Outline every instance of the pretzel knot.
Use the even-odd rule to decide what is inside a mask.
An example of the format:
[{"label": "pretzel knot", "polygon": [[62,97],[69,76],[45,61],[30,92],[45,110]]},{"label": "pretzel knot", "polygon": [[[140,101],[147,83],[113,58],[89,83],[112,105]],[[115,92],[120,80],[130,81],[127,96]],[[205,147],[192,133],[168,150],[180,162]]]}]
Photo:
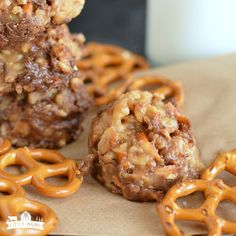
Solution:
[{"label": "pretzel knot", "polygon": [[[57,223],[57,218],[53,210],[47,206],[39,202],[30,200],[25,197],[25,193],[21,186],[9,180],[5,179],[0,179],[0,191],[9,194],[0,196],[0,215],[1,219],[0,226],[0,235],[2,236],[19,235],[17,236],[34,235],[39,236],[46,235],[54,229]],[[24,228],[20,229],[20,228],[13,230],[9,230],[7,223],[10,216],[15,217],[26,211],[41,218],[43,223],[43,229],[30,229]]]},{"label": "pretzel knot", "polygon": [[184,95],[183,88],[180,82],[171,80],[161,75],[145,75],[143,76],[138,76],[137,78],[133,79],[130,85],[128,90],[149,90],[154,93],[158,93],[163,95],[166,101],[170,101],[177,104],[178,106],[182,106],[184,102]]},{"label": "pretzel knot", "polygon": [[[35,149],[21,148],[13,150],[4,151],[5,146],[3,144],[0,148],[0,153],[4,153],[0,157],[0,178],[5,178],[15,182],[22,186],[24,185],[31,184],[42,194],[51,197],[65,197],[70,195],[76,192],[79,188],[83,179],[81,175],[79,179],[78,176],[80,173],[74,160],[69,160],[65,159],[62,155],[54,151],[43,149]],[[67,183],[62,186],[57,186],[49,184],[46,181],[47,178],[52,177],[58,177],[63,176],[67,177]],[[5,172],[5,168],[14,165],[26,168],[25,172],[19,175],[15,175]],[[45,164],[45,162],[48,163],[50,164]]]},{"label": "pretzel knot", "polygon": [[[178,227],[175,223],[175,220],[190,220],[205,223],[211,236],[222,235],[222,233],[227,233],[236,234],[236,223],[224,220],[224,219],[216,215],[216,210],[221,201],[227,200],[236,204],[236,187],[231,188],[225,185],[221,179],[214,179],[218,174],[225,170],[235,175],[236,173],[236,150],[220,154],[219,154],[216,159],[208,168],[204,170],[199,180],[187,180],[172,187],[166,195],[162,203],[159,204],[157,208],[165,231],[167,235],[174,235],[176,236],[185,235]],[[199,191],[204,192],[205,200],[201,206],[197,208],[182,208],[175,203],[177,199]]]},{"label": "pretzel knot", "polygon": [[[103,105],[108,103],[118,97],[127,90],[127,88],[130,82],[129,79],[129,75],[134,72],[144,70],[149,68],[149,66],[145,59],[131,52],[119,47],[111,45],[95,43],[93,42],[86,45],[83,54],[83,58],[79,60],[77,64],[79,69],[82,71],[85,76],[85,82],[87,85],[88,92],[95,97],[95,103],[98,105]],[[115,83],[120,83],[117,85],[111,86]]]}]

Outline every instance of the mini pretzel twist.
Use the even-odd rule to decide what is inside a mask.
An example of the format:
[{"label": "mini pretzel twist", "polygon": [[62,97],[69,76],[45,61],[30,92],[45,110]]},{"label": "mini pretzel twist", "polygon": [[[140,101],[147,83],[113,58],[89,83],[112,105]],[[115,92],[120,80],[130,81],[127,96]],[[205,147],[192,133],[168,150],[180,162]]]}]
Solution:
[{"label": "mini pretzel twist", "polygon": [[[1,219],[0,226],[0,236],[8,236],[15,235],[19,236],[32,235],[39,236],[46,235],[52,231],[55,227],[57,223],[57,218],[53,210],[47,206],[39,202],[27,199],[25,196],[25,193],[22,187],[14,182],[6,179],[0,179],[0,191],[9,194],[7,195],[0,196],[0,215]],[[11,230],[7,229],[8,217],[12,216],[16,216],[26,211],[36,216],[38,216],[42,219],[43,225],[43,230],[35,229],[27,229],[27,228]]]},{"label": "mini pretzel twist", "polygon": [[132,80],[128,90],[150,90],[154,93],[157,93],[162,94],[167,101],[170,100],[175,103],[179,106],[182,106],[184,102],[184,95],[183,88],[180,82],[171,80],[161,75],[144,75]]},{"label": "mini pretzel twist", "polygon": [[[31,184],[42,194],[51,197],[65,197],[70,195],[76,192],[79,188],[83,179],[81,175],[78,179],[78,176],[80,173],[74,160],[69,160],[65,159],[62,155],[54,151],[43,149],[35,149],[21,148],[13,150],[9,150],[9,146],[8,147],[8,151],[6,152],[5,142],[9,145],[9,141],[5,141],[4,141],[0,148],[0,153],[3,153],[0,156],[0,178],[5,178],[15,182],[21,185],[21,186]],[[55,186],[47,183],[45,178],[54,177],[58,177],[63,176],[67,177],[68,181],[65,185],[61,186]],[[26,168],[26,172],[16,176],[11,174],[4,171],[5,168],[12,165],[22,166]],[[51,164],[45,164],[41,162],[46,162]]]},{"label": "mini pretzel twist", "polygon": [[[83,57],[77,64],[79,69],[85,74],[88,92],[95,97],[95,103],[98,105],[103,105],[113,100],[119,96],[126,91],[129,84],[130,84],[129,77],[133,72],[144,70],[150,67],[149,66],[145,59],[131,52],[116,46],[96,43],[92,42],[86,45],[84,50]],[[112,87],[112,83],[119,83],[117,86],[117,84]]]},{"label": "mini pretzel twist", "polygon": [[[163,225],[167,235],[174,236],[183,236],[184,234],[178,227],[175,223],[175,220],[186,220],[197,221],[205,223],[209,231],[208,235],[213,236],[221,235],[222,232],[227,233],[236,233],[236,223],[230,222],[225,220],[221,218],[216,215],[216,211],[217,207],[221,201],[226,200],[231,201],[236,204],[236,191],[233,189],[225,185],[222,180],[217,179],[212,181],[200,180],[193,180],[185,181],[172,187],[165,197],[162,203],[158,207],[159,214],[161,218]],[[178,198],[186,196],[197,191],[203,191],[206,199],[202,205],[198,208],[180,208],[175,202]]]},{"label": "mini pretzel twist", "polygon": [[[235,175],[236,175],[236,150],[223,153],[218,155],[215,161],[206,169],[202,172],[201,179],[197,180],[187,180],[172,187],[166,195],[162,203],[159,204],[157,208],[165,231],[167,235],[172,235],[179,236],[185,235],[176,224],[174,220],[188,220],[202,222],[207,226],[210,236],[219,236],[225,233],[236,234],[236,223],[228,221],[216,215],[216,210],[220,202],[227,200],[236,204],[236,187],[231,188],[225,185],[221,179],[214,179],[218,174],[225,170]],[[205,200],[201,206],[197,208],[181,208],[176,203],[177,199],[198,191],[204,192]]]}]

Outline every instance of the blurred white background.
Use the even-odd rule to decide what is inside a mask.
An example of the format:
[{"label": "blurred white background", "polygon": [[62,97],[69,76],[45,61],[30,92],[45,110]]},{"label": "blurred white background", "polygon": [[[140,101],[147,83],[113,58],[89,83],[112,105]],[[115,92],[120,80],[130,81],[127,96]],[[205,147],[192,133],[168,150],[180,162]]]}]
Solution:
[{"label": "blurred white background", "polygon": [[191,59],[208,57],[222,54],[236,52],[236,0],[148,0],[147,15],[146,51],[146,53],[150,60],[156,65],[168,64]]}]

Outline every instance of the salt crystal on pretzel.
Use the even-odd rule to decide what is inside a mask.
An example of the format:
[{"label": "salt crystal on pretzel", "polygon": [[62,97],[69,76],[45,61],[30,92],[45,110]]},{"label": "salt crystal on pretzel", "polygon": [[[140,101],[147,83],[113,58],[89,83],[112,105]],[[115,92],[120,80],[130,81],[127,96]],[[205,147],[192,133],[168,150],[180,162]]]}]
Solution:
[{"label": "salt crystal on pretzel", "polygon": [[[12,150],[9,150],[9,141],[5,140],[0,147],[0,178],[8,179],[17,183],[23,186],[24,185],[32,184],[41,194],[51,197],[65,197],[70,195],[76,192],[79,188],[83,180],[83,178],[77,166],[76,161],[72,160],[65,159],[62,155],[57,152],[51,150],[41,149],[36,149],[20,148]],[[46,179],[50,177],[59,177],[64,176],[68,178],[68,182],[62,186],[55,186],[50,184],[46,182]],[[21,166],[26,168],[25,172],[17,176],[4,171],[5,168],[12,165],[16,165]],[[5,150],[6,142],[8,146],[8,151]],[[51,164],[45,164],[41,162],[47,162]]]},{"label": "salt crystal on pretzel", "polygon": [[224,170],[229,172],[234,175],[236,175],[236,149],[231,151],[218,154],[218,155],[214,161],[208,168],[203,171],[201,175],[201,179],[208,180],[210,180],[209,181],[213,179],[219,174],[224,171]]},{"label": "salt crystal on pretzel", "polygon": [[[164,199],[157,207],[164,229],[167,235],[172,236],[172,235],[181,236],[185,235],[174,221],[179,220],[186,220],[200,222],[204,223],[207,227],[208,231],[208,235],[220,236],[224,233],[236,234],[236,222],[228,221],[216,215],[216,210],[221,201],[228,200],[235,204],[236,204],[236,188],[225,185],[221,179],[215,179],[216,176],[225,170],[236,176],[236,150],[232,150],[232,151],[219,154],[210,166],[202,171],[201,179],[197,180],[188,180],[175,185],[169,190]],[[201,206],[197,208],[182,208],[175,203],[177,199],[199,191],[204,192],[205,200]]]}]

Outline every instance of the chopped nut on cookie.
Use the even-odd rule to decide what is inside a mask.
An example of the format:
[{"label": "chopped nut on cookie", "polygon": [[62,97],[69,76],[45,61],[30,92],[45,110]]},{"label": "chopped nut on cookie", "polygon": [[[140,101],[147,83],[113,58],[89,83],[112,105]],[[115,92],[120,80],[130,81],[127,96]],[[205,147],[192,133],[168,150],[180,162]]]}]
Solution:
[{"label": "chopped nut on cookie", "polygon": [[0,2],[0,49],[7,47],[13,47],[24,42],[27,42],[35,38],[40,33],[45,31],[49,26],[58,25],[70,22],[74,18],[79,15],[84,6],[85,0],[68,0],[64,1],[52,0],[47,1],[45,0],[6,0]]},{"label": "chopped nut on cookie", "polygon": [[157,94],[153,94],[148,92],[132,91],[121,96],[105,110],[98,115],[93,122],[90,134],[89,141],[90,154],[94,155],[93,168],[93,174],[95,178],[106,186],[111,192],[121,194],[126,198],[130,200],[146,201],[155,200],[160,200],[169,188],[174,184],[180,180],[198,178],[202,167],[193,135],[192,135],[190,122],[184,117],[172,103],[163,102],[162,98]]}]

